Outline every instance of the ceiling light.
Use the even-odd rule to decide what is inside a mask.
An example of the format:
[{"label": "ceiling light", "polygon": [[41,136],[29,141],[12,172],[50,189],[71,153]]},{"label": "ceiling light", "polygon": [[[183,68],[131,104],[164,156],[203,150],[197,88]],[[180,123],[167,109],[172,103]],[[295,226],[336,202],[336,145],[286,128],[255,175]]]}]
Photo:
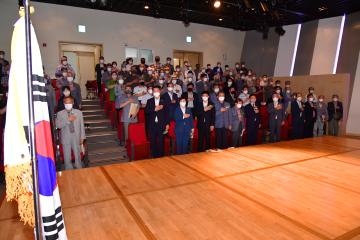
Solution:
[{"label": "ceiling light", "polygon": [[219,8],[221,5],[221,1],[217,0],[215,1],[214,2],[214,6],[215,8]]},{"label": "ceiling light", "polygon": [[223,21],[223,19],[221,18],[218,19],[219,21]]},{"label": "ceiling light", "polygon": [[326,6],[322,6],[317,9],[321,12],[324,11],[328,9]]},{"label": "ceiling light", "polygon": [[150,8],[148,4],[145,4],[144,6],[144,10],[145,8],[146,10]]}]

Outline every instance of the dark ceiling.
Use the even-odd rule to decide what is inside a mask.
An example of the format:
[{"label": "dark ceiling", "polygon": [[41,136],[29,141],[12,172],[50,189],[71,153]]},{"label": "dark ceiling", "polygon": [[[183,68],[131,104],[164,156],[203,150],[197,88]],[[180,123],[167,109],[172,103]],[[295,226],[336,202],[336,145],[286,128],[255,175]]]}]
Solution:
[{"label": "dark ceiling", "polygon": [[[183,21],[185,25],[193,23],[198,23],[240,30],[249,30],[256,29],[260,31],[271,26],[279,26],[304,22],[316,19],[337,16],[354,12],[360,10],[360,0],[231,0],[221,1],[221,8],[214,8],[213,4],[213,0],[151,0],[147,1],[141,0],[34,0],[34,1],[88,8],[142,15]],[[144,8],[146,2],[149,6],[149,10]]]}]

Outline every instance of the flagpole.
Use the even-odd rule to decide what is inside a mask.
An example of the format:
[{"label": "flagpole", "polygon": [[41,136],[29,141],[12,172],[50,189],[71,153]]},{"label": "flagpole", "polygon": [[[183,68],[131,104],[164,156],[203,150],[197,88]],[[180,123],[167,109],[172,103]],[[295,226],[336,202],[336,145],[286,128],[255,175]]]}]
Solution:
[{"label": "flagpole", "polygon": [[30,0],[23,0],[23,4],[25,11],[25,16],[24,14],[25,22],[26,49],[26,60],[28,96],[29,120],[29,125],[28,132],[30,147],[31,154],[32,176],[34,204],[35,226],[34,232],[36,240],[40,240],[41,236],[41,223],[39,205],[39,196],[38,177],[35,140],[34,131],[35,122],[34,124],[34,109],[33,102],[32,79],[32,57],[31,46],[30,9]]}]

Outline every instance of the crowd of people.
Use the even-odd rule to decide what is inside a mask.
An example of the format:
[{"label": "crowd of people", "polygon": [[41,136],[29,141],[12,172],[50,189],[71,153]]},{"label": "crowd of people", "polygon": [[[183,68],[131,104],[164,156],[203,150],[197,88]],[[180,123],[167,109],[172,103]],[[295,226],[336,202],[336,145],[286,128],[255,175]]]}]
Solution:
[{"label": "crowd of people", "polygon": [[[168,133],[171,123],[175,123],[176,147],[176,154],[189,154],[189,145],[196,127],[198,134],[197,141],[198,151],[214,151],[231,147],[239,147],[244,145],[243,138],[248,145],[258,144],[258,131],[262,126],[261,109],[265,109],[268,115],[268,122],[269,142],[277,142],[281,140],[281,129],[287,120],[291,126],[291,138],[296,139],[321,136],[327,134],[336,136],[339,132],[339,125],[343,117],[343,109],[342,104],[337,94],[333,95],[330,102],[326,103],[324,95],[317,94],[314,88],[310,86],[307,93],[301,93],[291,88],[291,81],[286,81],[283,88],[281,81],[270,78],[266,75],[258,76],[254,70],[247,68],[245,62],[237,63],[233,66],[224,65],[220,61],[214,66],[207,64],[205,68],[197,64],[194,68],[185,60],[182,66],[174,66],[171,57],[166,57],[166,63],[162,64],[160,57],[156,55],[154,64],[148,65],[144,58],[140,58],[140,64],[135,65],[132,58],[127,59],[118,65],[116,61],[106,63],[104,57],[100,57],[99,62],[95,67],[99,96],[103,97],[107,94],[117,111],[122,111],[121,118],[116,120],[121,122],[124,129],[124,143],[127,139],[129,124],[138,122],[138,113],[141,108],[145,113],[146,134],[150,142],[151,152],[152,157],[160,157],[164,155],[164,137]],[[71,149],[75,154],[75,166],[80,169],[80,152],[85,139],[84,122],[81,111],[82,107],[82,99],[80,86],[75,81],[76,73],[67,60],[67,56],[63,56],[59,65],[55,70],[56,86],[52,87],[52,80],[49,75],[44,74],[45,78],[50,117],[55,127],[60,128],[66,169],[74,168],[71,162]],[[0,50],[1,85],[6,87],[10,65],[4,58],[5,53]],[[210,136],[215,130],[216,148],[212,150]],[[61,94],[56,102],[55,89],[59,89]],[[226,140],[231,131],[231,144]]]},{"label": "crowd of people", "polygon": [[[202,68],[197,64],[194,69],[188,61],[184,61],[183,66],[174,66],[171,57],[166,57],[166,63],[162,64],[160,57],[156,55],[154,64],[148,66],[144,58],[140,58],[140,64],[135,65],[132,58],[128,58],[119,65],[114,61],[106,64],[104,57],[100,57],[99,62],[96,66],[96,71],[99,96],[103,96],[107,91],[116,109],[124,112],[119,120],[123,123],[126,142],[129,123],[137,123],[137,112],[128,114],[135,103],[137,109],[143,108],[145,112],[146,131],[151,145],[151,153],[153,157],[160,157],[164,155],[164,136],[168,132],[171,121],[175,123],[176,146],[177,154],[185,154],[189,152],[189,142],[194,132],[194,126],[198,131],[198,151],[210,151],[210,133],[215,130],[216,140],[216,149],[221,149],[243,146],[243,136],[246,131],[246,145],[257,144],[258,130],[261,126],[261,118],[260,109],[266,108],[269,117],[268,128],[270,142],[276,142],[281,140],[281,127],[289,120],[292,128],[291,138],[295,139],[320,136],[326,133],[330,135],[338,135],[340,122],[343,116],[343,109],[337,93],[333,95],[330,102],[325,103],[325,96],[316,93],[314,88],[310,86],[307,93],[301,93],[291,88],[291,81],[286,81],[283,89],[280,81],[269,78],[267,75],[257,76],[254,70],[248,69],[244,62],[223,66],[219,61],[214,67],[209,64]],[[227,140],[229,130],[232,136],[232,141],[229,146]],[[68,73],[75,74],[69,66]],[[65,81],[58,80],[59,84]]]}]

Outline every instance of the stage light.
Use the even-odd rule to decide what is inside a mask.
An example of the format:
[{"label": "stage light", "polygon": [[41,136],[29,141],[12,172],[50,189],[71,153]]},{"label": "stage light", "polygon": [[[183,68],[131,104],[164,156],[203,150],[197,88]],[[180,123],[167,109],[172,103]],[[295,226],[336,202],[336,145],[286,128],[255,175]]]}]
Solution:
[{"label": "stage light", "polygon": [[145,4],[144,7],[144,9],[148,10],[150,8],[148,4]]},{"label": "stage light", "polygon": [[221,1],[217,0],[213,2],[215,3],[213,4],[215,8],[219,8],[221,5]]},{"label": "stage light", "polygon": [[218,19],[219,21],[223,21],[223,19],[221,18]]}]

